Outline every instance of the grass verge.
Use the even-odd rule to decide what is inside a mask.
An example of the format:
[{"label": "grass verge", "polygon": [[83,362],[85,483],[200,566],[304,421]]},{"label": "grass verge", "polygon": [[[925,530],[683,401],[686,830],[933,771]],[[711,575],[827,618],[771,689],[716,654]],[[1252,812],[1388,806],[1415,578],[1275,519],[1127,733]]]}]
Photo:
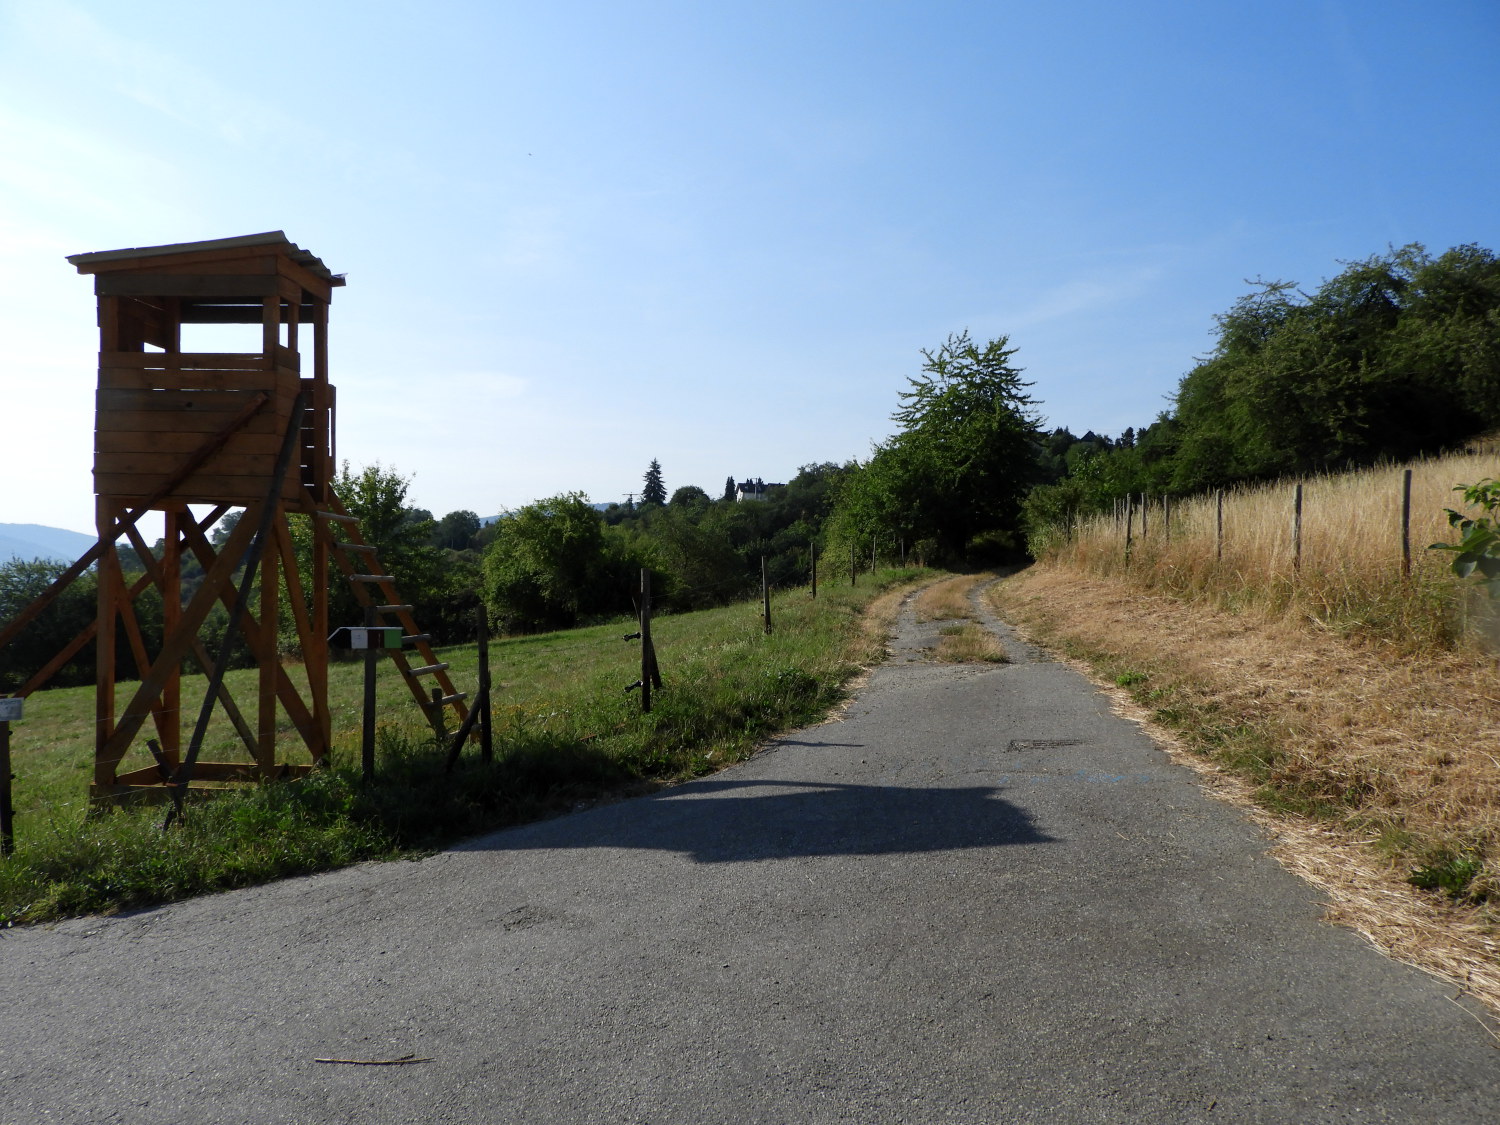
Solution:
[{"label": "grass verge", "polygon": [[[653,630],[665,684],[648,716],[622,687],[636,678],[637,647],[622,642],[620,625],[498,641],[490,647],[496,692],[494,762],[485,765],[469,750],[453,774],[444,773],[443,754],[388,667],[382,671],[378,778],[367,786],[357,772],[360,664],[335,665],[329,691],[337,726],[331,766],[298,783],[265,783],[191,805],[182,827],[163,833],[161,809],[122,809],[89,819],[84,798],[91,760],[92,696],[85,688],[37,694],[28,705],[28,721],[15,729],[19,847],[0,866],[0,925],[135,908],[365,860],[413,854],[465,836],[562,813],[585,803],[636,793],[715,770],[746,757],[775,731],[814,721],[843,699],[857,670],[882,658],[890,617],[865,614],[872,601],[892,604],[924,571],[886,570],[855,588],[826,588],[815,601],[797,589],[774,597],[772,635],[764,634],[759,601],[656,620]],[[472,646],[456,646],[441,653],[459,685],[473,682],[478,656]],[[194,706],[186,680],[184,710]]]}]

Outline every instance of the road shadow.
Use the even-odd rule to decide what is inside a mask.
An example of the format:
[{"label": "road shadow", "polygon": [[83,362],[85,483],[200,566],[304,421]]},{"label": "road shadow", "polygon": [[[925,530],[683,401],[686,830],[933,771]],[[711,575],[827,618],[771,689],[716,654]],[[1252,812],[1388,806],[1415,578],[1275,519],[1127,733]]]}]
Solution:
[{"label": "road shadow", "polygon": [[459,850],[511,851],[568,848],[635,848],[678,852],[702,863],[750,862],[795,857],[900,854],[1047,843],[1053,840],[1038,830],[1025,811],[1001,797],[997,787],[921,788],[772,780],[709,780],[676,787],[658,794],[484,837],[464,844]]}]

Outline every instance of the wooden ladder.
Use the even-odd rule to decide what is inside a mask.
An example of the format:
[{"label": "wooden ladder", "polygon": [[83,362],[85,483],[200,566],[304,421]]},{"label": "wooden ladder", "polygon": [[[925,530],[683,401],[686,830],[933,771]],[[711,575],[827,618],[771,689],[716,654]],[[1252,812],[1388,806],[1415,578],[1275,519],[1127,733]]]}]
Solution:
[{"label": "wooden ladder", "polygon": [[[312,504],[316,532],[330,548],[330,556],[349,581],[358,604],[374,608],[377,623],[398,624],[402,630],[403,648],[389,653],[415,700],[440,738],[448,737],[444,708],[452,706],[460,724],[468,716],[467,693],[457,691],[447,673],[448,663],[438,661],[431,646],[431,635],[420,632],[413,616],[413,605],[402,603],[392,575],[382,573],[375,548],[364,541],[356,517],[350,515],[330,489],[327,504]],[[424,663],[413,666],[406,646],[411,646]],[[438,690],[429,692],[422,677],[430,677]]]}]

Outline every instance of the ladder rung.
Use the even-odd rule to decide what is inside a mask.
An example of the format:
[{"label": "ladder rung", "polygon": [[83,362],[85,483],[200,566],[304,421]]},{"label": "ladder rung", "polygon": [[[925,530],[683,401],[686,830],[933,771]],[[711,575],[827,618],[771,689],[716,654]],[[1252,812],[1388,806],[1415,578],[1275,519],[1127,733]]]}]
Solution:
[{"label": "ladder rung", "polygon": [[338,521],[356,523],[358,522],[357,517],[348,514],[325,511],[315,511],[314,514],[316,518]]},{"label": "ladder rung", "polygon": [[337,549],[350,552],[357,552],[374,553],[376,548],[371,545],[346,542],[335,542],[334,545]]},{"label": "ladder rung", "polygon": [[432,641],[432,634],[420,634],[404,635],[402,638],[403,644],[409,644],[426,643]]},{"label": "ladder rung", "polygon": [[434,673],[445,670],[449,667],[449,663],[444,662],[410,669],[408,674],[414,676]]},{"label": "ladder rung", "polygon": [[411,612],[415,606],[408,604],[390,604],[388,605],[378,605],[373,607],[377,613],[388,613]]},{"label": "ladder rung", "polygon": [[433,706],[443,706],[458,702],[466,699],[468,693],[464,692],[460,692],[455,694],[443,697],[437,701],[429,700],[425,704],[429,709]]},{"label": "ladder rung", "polygon": [[355,582],[372,583],[384,583],[394,581],[394,576],[388,575],[360,574],[354,574],[349,576],[350,580]]}]

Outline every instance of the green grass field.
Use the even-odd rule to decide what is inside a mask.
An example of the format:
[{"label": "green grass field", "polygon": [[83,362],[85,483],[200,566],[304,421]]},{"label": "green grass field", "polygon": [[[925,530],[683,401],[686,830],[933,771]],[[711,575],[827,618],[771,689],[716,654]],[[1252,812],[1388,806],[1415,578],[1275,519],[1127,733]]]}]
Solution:
[{"label": "green grass field", "polygon": [[[880,638],[860,628],[860,613],[879,591],[916,580],[923,572],[890,570],[862,578],[860,587],[827,586],[812,600],[805,589],[783,592],[772,599],[773,633],[764,634],[759,601],[655,620],[653,630],[664,685],[649,715],[641,715],[638,697],[623,690],[639,676],[639,644],[622,640],[634,622],[491,642],[496,760],[485,766],[472,748],[451,776],[420,711],[388,661],[381,668],[377,780],[367,786],[357,775],[363,668],[359,661],[334,664],[329,678],[334,740],[331,768],[300,782],[257,785],[190,805],[184,823],[163,833],[161,808],[117,810],[88,818],[87,788],[92,772],[93,691],[86,687],[33,694],[12,738],[18,852],[0,864],[0,925],[157,903],[361,860],[426,850],[463,836],[555,814],[583,803],[706,773],[743,758],[773,732],[815,720],[843,697],[845,684],[860,666],[880,659]],[[203,760],[243,761],[245,752],[226,720],[217,715],[204,746]],[[478,650],[462,644],[439,651],[458,689],[474,692]],[[185,729],[197,714],[204,680],[183,678]],[[295,731],[285,722],[280,760],[306,761]],[[253,699],[253,670],[229,675],[237,700]],[[135,751],[121,769],[148,764],[144,751]],[[120,684],[120,699],[128,700],[132,685]]]}]

